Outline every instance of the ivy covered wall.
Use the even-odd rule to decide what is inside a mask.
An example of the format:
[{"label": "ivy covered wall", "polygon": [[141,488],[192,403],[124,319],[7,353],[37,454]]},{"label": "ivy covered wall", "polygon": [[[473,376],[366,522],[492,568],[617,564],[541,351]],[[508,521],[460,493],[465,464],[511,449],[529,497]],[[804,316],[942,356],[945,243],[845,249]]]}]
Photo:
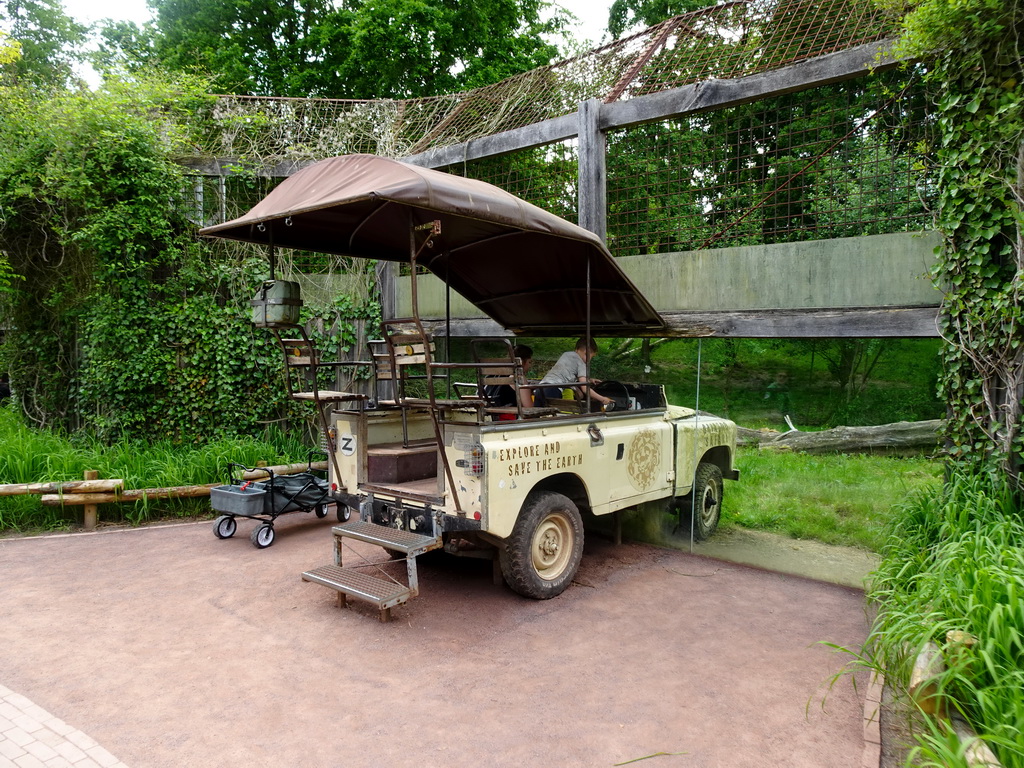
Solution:
[{"label": "ivy covered wall", "polygon": [[[197,79],[153,79],[110,85],[101,91],[55,92],[49,95],[13,87],[0,88],[0,245],[12,275],[0,298],[4,331],[0,369],[10,371],[12,387],[28,419],[40,426],[87,430],[103,438],[166,438],[197,443],[226,434],[257,434],[269,424],[286,422],[296,406],[285,401],[279,350],[270,335],[251,326],[249,300],[267,274],[266,255],[255,250],[199,241],[191,218],[195,204],[182,192],[192,186],[172,158],[187,152],[192,142],[189,119],[207,102],[206,84]],[[308,308],[305,315],[321,313],[321,342],[344,344],[346,324],[337,322],[325,299]],[[348,315],[372,315],[372,308],[347,302]]]},{"label": "ivy covered wall", "polygon": [[940,330],[946,341],[941,391],[950,406],[947,433],[950,458],[962,468],[1006,473],[1019,484],[1024,463],[1024,242],[1024,55],[1021,36],[1024,31],[1024,5],[1018,0],[922,0],[909,8],[900,1],[894,11],[902,14],[901,54],[926,59],[926,80],[937,109],[936,129],[931,152],[939,170],[936,223],[944,238],[933,274],[937,285],[946,293]]}]

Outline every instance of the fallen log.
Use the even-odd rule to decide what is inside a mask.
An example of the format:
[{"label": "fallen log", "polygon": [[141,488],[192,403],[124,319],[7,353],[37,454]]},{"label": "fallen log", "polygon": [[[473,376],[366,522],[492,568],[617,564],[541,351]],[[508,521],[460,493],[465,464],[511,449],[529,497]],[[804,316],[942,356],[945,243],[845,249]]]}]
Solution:
[{"label": "fallen log", "polygon": [[747,446],[751,445],[756,446],[775,439],[781,434],[776,430],[765,428],[757,430],[737,426],[737,444]]},{"label": "fallen log", "polygon": [[818,432],[790,431],[758,444],[762,449],[799,451],[809,453],[883,453],[893,455],[913,455],[935,450],[939,447],[942,419],[916,422],[899,422],[885,425],[862,427],[838,427]]},{"label": "fallen log", "polygon": [[85,493],[112,492],[122,487],[125,482],[121,479],[60,481],[24,484],[8,484],[0,485],[0,497],[30,494],[71,493]]},{"label": "fallen log", "polygon": [[[210,489],[225,483],[210,483],[212,484],[143,489],[122,490],[111,493],[82,493],[48,494],[41,496],[41,504],[51,506],[94,505],[108,503],[135,502],[144,500],[175,498],[198,498],[210,495]],[[306,463],[299,463],[264,468],[278,475],[295,474],[307,470],[310,465]],[[247,480],[266,478],[268,474],[261,468],[243,473],[242,478]],[[322,470],[327,469],[327,462],[312,462],[312,468]]]}]

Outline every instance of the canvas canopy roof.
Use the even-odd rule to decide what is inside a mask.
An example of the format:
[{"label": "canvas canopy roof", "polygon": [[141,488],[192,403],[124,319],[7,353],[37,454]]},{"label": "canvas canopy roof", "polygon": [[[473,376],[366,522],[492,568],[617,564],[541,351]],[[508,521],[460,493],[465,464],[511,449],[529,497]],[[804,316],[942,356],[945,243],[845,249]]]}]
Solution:
[{"label": "canvas canopy roof", "polygon": [[590,328],[593,335],[626,335],[663,326],[661,318],[620,269],[598,236],[489,184],[370,155],[351,155],[322,160],[292,175],[241,218],[200,230],[202,235],[347,256],[407,262],[429,235],[421,227],[437,219],[441,229],[418,254],[417,261],[505,328],[523,333],[576,335],[586,329],[589,281]]}]

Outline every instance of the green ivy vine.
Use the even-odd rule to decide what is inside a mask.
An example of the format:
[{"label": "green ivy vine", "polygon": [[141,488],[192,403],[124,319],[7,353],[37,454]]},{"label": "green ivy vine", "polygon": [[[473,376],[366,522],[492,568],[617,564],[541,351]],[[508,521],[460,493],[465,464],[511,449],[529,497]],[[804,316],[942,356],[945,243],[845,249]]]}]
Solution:
[{"label": "green ivy vine", "polygon": [[952,462],[964,469],[1005,473],[1020,484],[1024,450],[1022,427],[1024,395],[1024,111],[1024,60],[1020,46],[1024,17],[1019,0],[922,0],[908,4],[877,0],[901,16],[903,34],[897,47],[904,56],[925,59],[926,78],[935,104],[934,160],[938,168],[936,223],[943,237],[933,277],[945,297],[939,326],[945,341],[940,393],[949,403],[946,444]]},{"label": "green ivy vine", "polygon": [[[210,102],[205,81],[151,76],[128,84],[111,82],[101,91],[47,94],[11,87],[0,92],[0,250],[0,305],[6,330],[0,352],[0,368],[10,372],[12,388],[26,416],[38,426],[87,431],[103,439],[167,439],[194,444],[237,434],[254,434],[303,412],[286,399],[280,376],[283,361],[273,336],[252,326],[250,300],[267,276],[267,256],[246,247],[200,241],[191,181],[175,159],[197,143],[190,133],[191,117]],[[312,309],[331,321],[315,323],[318,342],[339,347],[350,342],[350,318],[373,315],[373,301],[365,306],[342,302],[341,307]]]},{"label": "green ivy vine", "polygon": [[949,451],[956,463],[979,463],[1018,475],[1024,450],[1021,426],[1024,383],[1024,257],[1021,252],[1022,207],[1018,163],[1024,164],[1024,92],[1020,86],[1020,62],[1004,61],[978,49],[969,56],[963,50],[943,58],[932,77],[941,77],[946,90],[938,101],[939,226],[945,238],[936,269],[936,278],[947,294],[940,327],[949,344],[945,347],[942,388],[952,407],[948,425]]}]

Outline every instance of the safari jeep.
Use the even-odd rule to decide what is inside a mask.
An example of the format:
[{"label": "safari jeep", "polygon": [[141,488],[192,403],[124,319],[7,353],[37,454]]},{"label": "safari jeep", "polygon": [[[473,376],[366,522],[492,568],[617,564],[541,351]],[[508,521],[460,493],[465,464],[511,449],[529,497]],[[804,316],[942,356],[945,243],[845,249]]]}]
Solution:
[{"label": "safari jeep", "polygon": [[[570,585],[580,563],[584,544],[582,510],[601,517],[647,501],[666,500],[692,527],[693,538],[703,540],[715,530],[721,510],[723,478],[738,479],[733,463],[737,427],[728,420],[700,415],[689,409],[666,405],[661,387],[643,387],[634,410],[556,416],[508,421],[477,421],[464,414],[443,423],[441,441],[435,441],[429,412],[406,414],[407,438],[403,446],[402,416],[395,410],[346,411],[333,414],[338,472],[331,480],[340,496],[358,509],[360,519],[335,529],[339,540],[336,565],[309,572],[304,577],[347,592],[347,575],[341,567],[341,539],[350,537],[375,543],[409,557],[443,545],[452,554],[494,549],[505,581],[519,594],[534,598],[552,598]],[[452,467],[450,478],[442,467]]]},{"label": "safari jeep", "polygon": [[[264,290],[257,324],[273,330],[285,349],[288,366],[306,365],[309,391],[288,390],[293,398],[314,402],[329,455],[329,483],[342,520],[353,510],[359,516],[334,528],[334,563],[304,572],[303,578],[335,589],[342,604],[348,595],[373,602],[386,620],[391,608],[417,594],[416,556],[442,547],[453,554],[493,555],[503,577],[515,591],[530,598],[552,598],[570,586],[585,547],[581,512],[603,517],[643,502],[661,500],[690,518],[695,539],[712,533],[720,515],[723,478],[738,479],[734,466],[735,424],[667,404],[660,386],[613,384],[614,411],[592,413],[587,396],[538,408],[500,408],[487,400],[485,383],[501,380],[515,388],[529,387],[508,343],[504,354],[460,362],[439,354],[434,338],[451,326],[451,294],[456,294],[493,320],[493,337],[653,337],[666,335],[664,320],[622,272],[600,237],[489,184],[370,155],[352,155],[322,160],[290,176],[243,217],[201,230],[202,235],[268,245],[273,283],[276,246],[408,265],[408,317],[387,318],[381,328],[386,351],[373,355],[375,390],[371,396],[320,383],[322,368],[298,320],[298,296]],[[408,583],[369,574],[359,562],[342,564],[348,538],[378,544],[407,563]],[[444,321],[419,316],[419,271],[430,271],[446,292]],[[470,378],[470,390],[452,394],[451,381]],[[385,306],[398,293],[384,284]]]}]

